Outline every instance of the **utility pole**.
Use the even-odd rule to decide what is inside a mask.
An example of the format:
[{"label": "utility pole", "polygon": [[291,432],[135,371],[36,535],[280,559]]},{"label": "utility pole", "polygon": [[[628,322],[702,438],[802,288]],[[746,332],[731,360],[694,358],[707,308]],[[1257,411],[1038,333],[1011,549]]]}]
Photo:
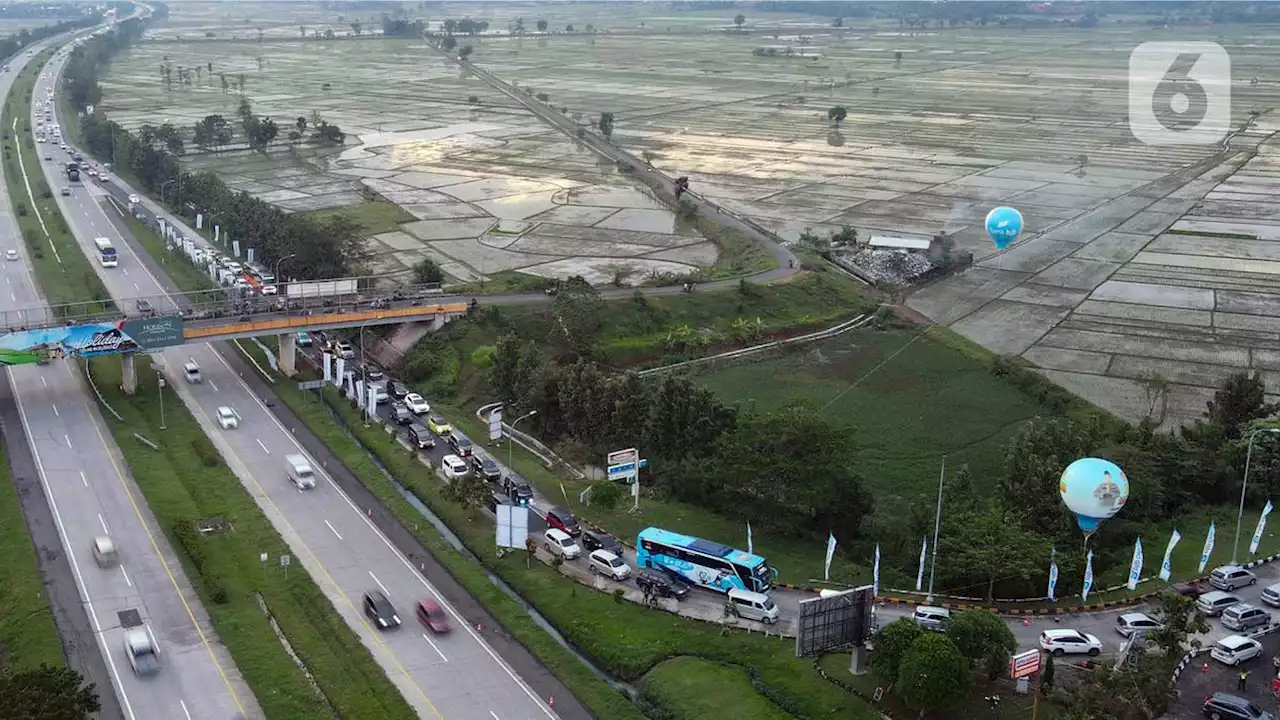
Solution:
[{"label": "utility pole", "polygon": [[938,486],[938,493],[930,568],[929,588],[926,603],[934,603],[934,582],[935,576],[941,513],[946,464],[946,456],[944,455],[942,461],[942,466]]}]

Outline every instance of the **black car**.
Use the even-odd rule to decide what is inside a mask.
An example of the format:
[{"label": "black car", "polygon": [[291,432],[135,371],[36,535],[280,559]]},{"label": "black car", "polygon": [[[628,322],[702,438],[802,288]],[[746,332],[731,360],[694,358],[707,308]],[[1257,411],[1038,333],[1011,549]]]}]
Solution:
[{"label": "black car", "polygon": [[1265,718],[1269,720],[1272,716],[1259,708],[1249,700],[1245,698],[1220,692],[1216,692],[1210,697],[1206,699],[1203,708],[1203,715],[1214,720],[1261,720]]},{"label": "black car", "polygon": [[385,374],[382,369],[372,364],[366,364],[364,367],[364,377],[367,382],[378,382],[385,379]]},{"label": "black car", "polygon": [[518,477],[506,476],[503,480],[503,489],[510,499],[518,505],[526,507],[530,504],[533,497],[533,492],[531,486],[524,480]]},{"label": "black car", "polygon": [[396,402],[391,404],[391,412],[393,420],[400,425],[407,425],[413,422],[416,416],[402,403]]},{"label": "black car", "polygon": [[391,629],[399,626],[401,621],[391,603],[380,590],[365,592],[363,605],[365,614],[381,629]]},{"label": "black car", "polygon": [[472,455],[473,444],[469,439],[455,431],[449,435],[448,442],[454,453],[460,457],[466,458]]},{"label": "black car", "polygon": [[669,597],[679,599],[684,597],[688,594],[690,589],[688,584],[664,574],[650,570],[644,570],[636,576],[635,580],[637,587],[649,594],[661,597]]},{"label": "black car", "polygon": [[150,301],[144,298],[136,299],[136,308],[138,312],[145,315],[149,315],[153,313],[154,309]]},{"label": "black car", "polygon": [[578,541],[583,548],[584,552],[590,553],[595,550],[600,549],[611,552],[620,557],[623,557],[624,550],[622,545],[617,538],[607,533],[592,531],[584,531]]},{"label": "black car", "polygon": [[498,482],[501,478],[501,470],[495,461],[490,458],[482,458],[476,455],[471,455],[471,467],[478,477],[481,477],[490,482]]},{"label": "black car", "polygon": [[394,399],[401,400],[409,393],[408,387],[401,382],[393,380],[389,383],[388,388],[389,392]]},{"label": "black car", "polygon": [[502,499],[495,492],[489,492],[486,502],[489,509],[496,514],[497,510],[497,507],[503,503]]},{"label": "black car", "polygon": [[416,422],[411,422],[408,426],[407,437],[412,446],[418,449],[429,449],[435,447],[435,438],[426,427]]}]

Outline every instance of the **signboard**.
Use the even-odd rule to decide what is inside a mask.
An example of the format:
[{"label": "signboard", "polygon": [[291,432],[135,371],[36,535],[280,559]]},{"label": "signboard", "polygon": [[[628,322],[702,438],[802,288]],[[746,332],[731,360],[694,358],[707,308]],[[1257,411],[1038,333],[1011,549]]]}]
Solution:
[{"label": "signboard", "polygon": [[1029,676],[1034,674],[1040,670],[1041,658],[1039,649],[1034,649],[1013,655],[1010,659],[1010,675],[1011,679],[1017,679]]},{"label": "signboard", "polygon": [[[144,351],[180,344],[181,340],[174,341],[174,325],[169,321],[176,321],[177,337],[181,339],[181,318],[162,317],[143,320],[110,322],[45,328],[0,334],[0,365],[16,365],[45,362],[58,359],[96,356]],[[130,335],[126,329],[145,330],[151,322],[156,324],[146,345]]]},{"label": "signboard", "polygon": [[183,329],[183,320],[182,316],[173,315],[126,321],[121,328],[124,334],[133,339],[143,351],[151,351],[183,344],[184,340]]},{"label": "signboard", "polygon": [[496,543],[498,547],[525,549],[528,533],[528,521],[529,511],[527,507],[520,507],[508,505],[498,505],[496,509],[497,527]]},{"label": "signboard", "polygon": [[608,478],[613,481],[631,483],[637,479],[640,461],[637,449],[631,448],[607,453],[607,470]]},{"label": "signboard", "polygon": [[286,288],[286,295],[291,298],[324,297],[355,294],[357,290],[357,281],[353,279],[346,280],[336,280],[305,282],[290,282]]},{"label": "signboard", "polygon": [[491,412],[488,419],[488,435],[490,440],[497,440],[501,438],[503,433],[502,424],[502,413],[501,409],[496,409]]},{"label": "signboard", "polygon": [[322,379],[318,380],[302,381],[297,383],[297,388],[301,391],[322,389],[325,383],[325,380]]}]

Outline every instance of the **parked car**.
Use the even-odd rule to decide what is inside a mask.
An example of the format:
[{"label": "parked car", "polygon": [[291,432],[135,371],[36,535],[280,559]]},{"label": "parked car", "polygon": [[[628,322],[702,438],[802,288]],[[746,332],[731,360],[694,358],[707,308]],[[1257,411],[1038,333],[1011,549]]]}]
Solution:
[{"label": "parked car", "polygon": [[424,600],[418,603],[416,614],[422,625],[434,634],[444,634],[449,632],[451,628],[446,614],[439,604],[431,600]]},{"label": "parked car", "polygon": [[581,534],[581,529],[576,519],[569,511],[560,507],[552,507],[546,513],[545,520],[548,527],[558,529],[563,531],[571,537],[575,537]]},{"label": "parked car", "polygon": [[1270,624],[1271,620],[1270,614],[1261,608],[1247,603],[1242,603],[1228,607],[1221,616],[1223,626],[1236,631],[1243,631],[1256,627],[1264,627]]},{"label": "parked car", "polygon": [[430,412],[430,406],[422,396],[416,393],[408,393],[404,399],[406,406],[414,413],[420,415]]},{"label": "parked car", "polygon": [[594,550],[589,555],[589,569],[591,573],[604,575],[616,581],[622,581],[631,575],[631,567],[624,562],[620,556],[606,550]]},{"label": "parked car", "polygon": [[432,432],[442,437],[448,436],[452,431],[452,427],[444,418],[437,414],[429,415],[427,423]]},{"label": "parked car", "polygon": [[447,438],[447,442],[457,455],[464,457],[468,457],[472,455],[473,449],[473,444],[467,437],[457,432],[451,432]]},{"label": "parked car", "polygon": [[451,480],[465,477],[469,471],[468,465],[462,459],[455,455],[447,454],[441,459],[441,468],[444,472],[447,478]]},{"label": "parked car", "polygon": [[365,614],[381,629],[389,629],[399,627],[401,622],[392,604],[380,590],[373,590],[365,593],[363,606]]},{"label": "parked car", "polygon": [[144,626],[130,630],[125,636],[124,645],[130,665],[135,673],[139,675],[150,675],[160,671],[160,667],[158,647],[149,629]]},{"label": "parked car", "polygon": [[635,580],[637,587],[649,594],[661,597],[669,597],[679,599],[685,597],[690,591],[689,585],[680,580],[652,570],[644,570],[637,575]]},{"label": "parked car", "polygon": [[607,533],[591,531],[585,531],[579,536],[578,540],[585,550],[589,552],[596,550],[605,550],[622,557],[624,553],[623,546],[617,538]]},{"label": "parked car", "polygon": [[502,498],[497,493],[490,491],[486,499],[486,504],[490,511],[496,514],[498,506],[504,504]]},{"label": "parked car", "polygon": [[1159,623],[1143,613],[1126,613],[1117,618],[1116,630],[1122,636],[1127,638],[1132,637],[1136,634],[1141,635],[1163,628]]},{"label": "parked car", "polygon": [[228,406],[221,406],[217,408],[217,416],[218,422],[223,430],[238,428],[238,416],[234,410]]},{"label": "parked car", "polygon": [[392,397],[397,400],[403,400],[409,393],[407,386],[403,383],[394,379],[388,386],[389,390]]},{"label": "parked car", "polygon": [[934,606],[921,605],[916,607],[913,613],[913,619],[922,629],[939,632],[944,632],[951,618],[950,611],[945,608]]},{"label": "parked car", "polygon": [[1050,629],[1042,632],[1039,640],[1041,648],[1055,656],[1060,657],[1065,654],[1086,654],[1090,656],[1096,656],[1101,652],[1102,644],[1098,638],[1090,634],[1070,629]]},{"label": "parked car", "polygon": [[543,547],[553,555],[557,555],[567,560],[573,560],[580,556],[582,550],[569,535],[561,530],[554,528],[548,528],[544,533]]},{"label": "parked car", "polygon": [[501,478],[501,469],[493,459],[476,455],[470,457],[472,470],[477,476],[482,478],[489,482],[498,482]]},{"label": "parked car", "polygon": [[407,437],[411,445],[419,449],[432,449],[437,445],[434,437],[426,427],[416,422],[412,422],[408,424]]},{"label": "parked car", "polygon": [[391,406],[391,416],[395,423],[401,425],[407,425],[415,421],[415,416],[403,403],[395,402]]},{"label": "parked car", "polygon": [[1257,580],[1256,576],[1249,570],[1238,566],[1228,565],[1214,569],[1209,576],[1209,583],[1216,589],[1230,592],[1239,588],[1255,584]]},{"label": "parked car", "polygon": [[1195,602],[1196,608],[1209,617],[1220,616],[1227,608],[1242,602],[1238,596],[1221,591],[1213,590],[1200,595]]},{"label": "parked car", "polygon": [[1262,653],[1263,647],[1259,641],[1240,635],[1230,635],[1218,641],[1213,647],[1210,654],[1216,660],[1225,664],[1234,666],[1258,656]]},{"label": "parked car", "polygon": [[1274,715],[1259,708],[1251,701],[1245,698],[1220,692],[1216,692],[1205,700],[1202,711],[1203,715],[1211,720],[1274,720]]},{"label": "parked car", "polygon": [[375,404],[385,404],[389,399],[389,395],[384,385],[373,385],[372,387],[374,395],[374,400]]},{"label": "parked car", "polygon": [[138,313],[146,315],[154,314],[154,307],[147,298],[140,298],[135,301],[135,306]]},{"label": "parked car", "polygon": [[1264,588],[1260,596],[1262,602],[1273,607],[1280,607],[1280,582]]}]

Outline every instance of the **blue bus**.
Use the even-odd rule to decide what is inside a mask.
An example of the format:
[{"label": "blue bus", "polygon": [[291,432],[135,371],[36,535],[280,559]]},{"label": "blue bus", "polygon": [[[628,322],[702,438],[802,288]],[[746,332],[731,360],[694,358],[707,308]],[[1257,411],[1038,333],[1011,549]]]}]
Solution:
[{"label": "blue bus", "polygon": [[640,567],[665,569],[692,583],[714,590],[727,593],[732,588],[764,593],[772,589],[774,572],[763,557],[737,550],[715,542],[678,534],[650,526],[639,533],[637,543],[637,563]]}]

